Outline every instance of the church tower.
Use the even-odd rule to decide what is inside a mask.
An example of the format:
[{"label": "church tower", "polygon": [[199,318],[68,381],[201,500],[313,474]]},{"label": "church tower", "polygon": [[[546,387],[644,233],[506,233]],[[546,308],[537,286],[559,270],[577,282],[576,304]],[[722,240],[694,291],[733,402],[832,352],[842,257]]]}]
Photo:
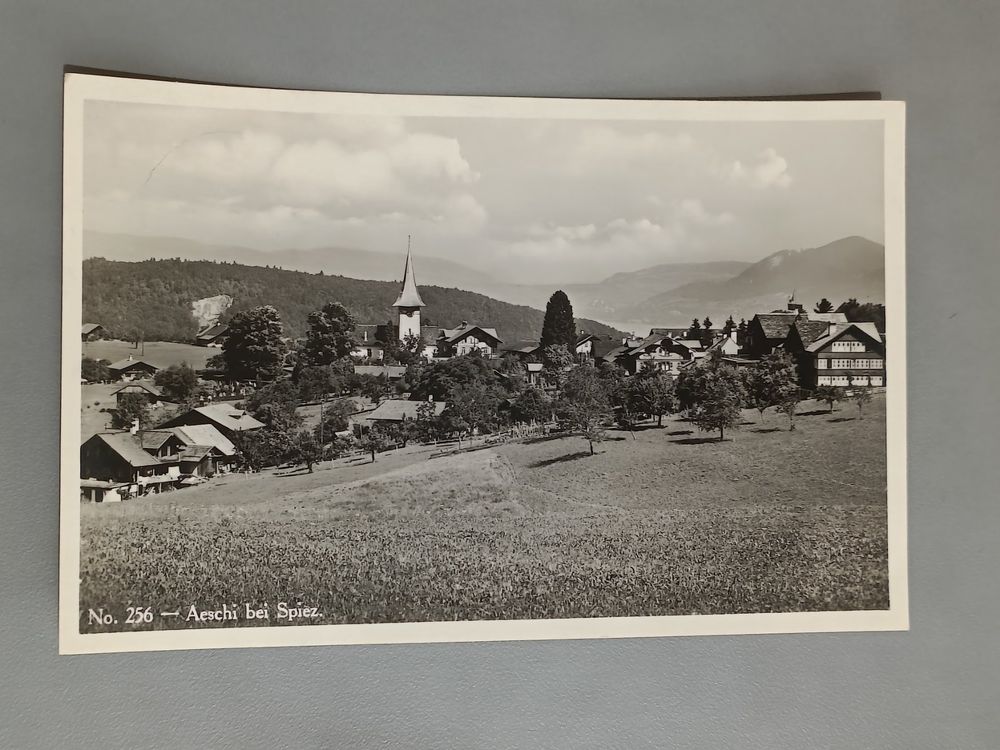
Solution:
[{"label": "church tower", "polygon": [[420,310],[424,305],[415,282],[410,247],[410,238],[408,237],[407,251],[403,281],[401,291],[393,307],[397,308],[397,321],[398,337],[400,341],[409,335],[421,336],[421,319]]}]

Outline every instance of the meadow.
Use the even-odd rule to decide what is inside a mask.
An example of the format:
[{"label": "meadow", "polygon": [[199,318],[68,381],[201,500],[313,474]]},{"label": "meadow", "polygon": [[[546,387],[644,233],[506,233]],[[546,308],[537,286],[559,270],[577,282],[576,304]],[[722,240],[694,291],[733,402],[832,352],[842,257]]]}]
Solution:
[{"label": "meadow", "polygon": [[146,341],[138,348],[131,342],[119,340],[103,339],[83,343],[82,355],[96,359],[105,359],[112,363],[130,356],[140,358],[161,369],[184,362],[196,369],[205,369],[207,360],[211,357],[220,354],[221,350],[217,348],[196,346],[192,344],[158,341]]},{"label": "meadow", "polygon": [[[314,623],[342,623],[881,609],[888,607],[885,479],[884,400],[878,396],[860,419],[852,406],[831,413],[807,401],[792,433],[785,420],[771,413],[762,424],[754,411],[725,443],[710,442],[677,417],[636,432],[611,431],[595,457],[587,455],[585,441],[573,436],[551,437],[435,459],[421,447],[381,455],[373,465],[357,458],[324,464],[314,474],[228,476],[194,488],[121,504],[82,506],[81,607],[133,604],[167,608],[290,601],[318,608]],[[139,628],[207,626],[158,620]]]}]

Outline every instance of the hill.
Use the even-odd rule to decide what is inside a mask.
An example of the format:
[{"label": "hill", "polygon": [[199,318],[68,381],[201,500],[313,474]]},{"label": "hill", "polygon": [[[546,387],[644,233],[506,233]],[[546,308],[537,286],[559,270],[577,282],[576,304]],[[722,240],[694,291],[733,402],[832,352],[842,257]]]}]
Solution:
[{"label": "hill", "polygon": [[836,304],[850,297],[879,302],[884,301],[884,246],[857,236],[844,238],[820,247],[800,250],[783,250],[770,255],[728,279],[694,281],[652,296],[620,310],[619,320],[658,320],[663,325],[684,325],[693,318],[708,315],[720,322],[728,313],[738,317],[749,317],[756,312],[782,307],[793,292],[797,300],[809,306],[824,296]]},{"label": "hill", "polygon": [[[191,341],[198,327],[192,313],[191,302],[225,294],[233,299],[232,305],[222,316],[223,321],[239,311],[265,304],[273,305],[281,314],[287,336],[304,336],[307,315],[329,301],[338,301],[348,307],[360,323],[382,323],[390,320],[393,312],[391,306],[398,294],[399,282],[364,280],[213,261],[159,260],[124,262],[90,257],[83,262],[83,320],[101,322],[110,337],[129,339],[141,331],[146,340]],[[544,313],[540,310],[499,301],[478,293],[423,284],[420,291],[427,305],[423,319],[432,325],[455,326],[464,320],[494,326],[505,341],[539,337]],[[578,328],[602,335],[621,335],[615,329],[592,320],[578,319]]]}]

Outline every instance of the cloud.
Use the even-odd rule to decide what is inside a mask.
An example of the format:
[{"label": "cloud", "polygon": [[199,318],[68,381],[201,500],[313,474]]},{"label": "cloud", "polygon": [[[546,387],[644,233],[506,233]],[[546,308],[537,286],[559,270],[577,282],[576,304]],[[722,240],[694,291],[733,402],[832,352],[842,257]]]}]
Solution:
[{"label": "cloud", "polygon": [[758,154],[752,162],[745,164],[741,161],[737,160],[723,167],[722,175],[732,183],[748,185],[757,189],[763,189],[771,187],[786,188],[791,184],[792,178],[788,171],[788,162],[773,147],[768,147]]}]

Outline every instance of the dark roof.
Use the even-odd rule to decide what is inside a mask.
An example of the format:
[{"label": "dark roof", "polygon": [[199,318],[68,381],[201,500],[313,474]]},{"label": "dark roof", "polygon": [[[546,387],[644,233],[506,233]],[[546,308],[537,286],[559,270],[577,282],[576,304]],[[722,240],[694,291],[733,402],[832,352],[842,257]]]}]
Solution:
[{"label": "dark roof", "polygon": [[142,359],[131,358],[127,358],[118,361],[108,366],[109,370],[125,371],[137,366],[144,366],[153,370],[159,370],[156,366]]},{"label": "dark roof", "polygon": [[805,320],[801,319],[794,322],[794,327],[803,345],[806,347],[821,337],[826,335],[831,327],[830,323],[820,320]]},{"label": "dark roof", "polygon": [[632,347],[624,345],[619,345],[604,354],[602,358],[608,362],[613,362],[620,356],[628,352]]},{"label": "dark roof", "polygon": [[684,336],[689,329],[686,327],[680,328],[660,327],[650,328],[650,336],[657,335]]},{"label": "dark roof", "polygon": [[600,358],[606,356],[607,354],[621,345],[619,339],[612,339],[599,339],[594,342],[593,351],[594,358]]},{"label": "dark roof", "polygon": [[598,341],[600,337],[596,335],[584,333],[578,336],[575,342],[575,346],[579,346],[584,343],[590,340]]},{"label": "dark roof", "polygon": [[82,334],[87,335],[99,329],[103,330],[103,326],[101,324],[93,323],[84,323],[82,326]]},{"label": "dark roof", "polygon": [[134,468],[155,466],[161,463],[158,459],[143,450],[139,437],[127,431],[111,432],[94,434],[88,441],[97,440],[102,442]]},{"label": "dark roof", "polygon": [[196,335],[196,339],[214,339],[225,333],[228,329],[228,325],[224,324],[216,324],[205,329]]},{"label": "dark roof", "polygon": [[515,341],[500,348],[503,351],[510,352],[514,352],[526,354],[531,354],[537,351],[540,347],[539,341],[522,340],[520,341]]},{"label": "dark roof", "polygon": [[810,344],[806,346],[806,351],[815,352],[819,351],[849,331],[853,330],[858,331],[872,340],[880,344],[882,343],[882,339],[874,322],[855,322],[853,323],[843,324],[832,326],[829,333],[816,339]]},{"label": "dark roof", "polygon": [[378,329],[382,326],[374,324],[359,324],[354,327],[352,333],[357,343],[362,343],[369,345],[377,341],[377,337]]},{"label": "dark roof", "polygon": [[400,365],[354,365],[354,371],[356,375],[369,375],[377,377],[383,375],[390,379],[396,379],[401,378],[406,374],[407,367]]},{"label": "dark roof", "polygon": [[796,320],[798,312],[787,312],[761,313],[755,315],[753,320],[756,320],[760,326],[766,338],[782,340],[786,338],[791,326]]},{"label": "dark roof", "polygon": [[226,429],[236,432],[258,429],[264,427],[263,423],[254,418],[248,413],[229,404],[218,403],[196,407],[167,421],[162,427],[168,426],[172,427],[176,425],[181,426],[191,413],[197,413],[207,418],[212,422]]},{"label": "dark roof", "polygon": [[209,445],[190,445],[185,447],[180,456],[180,461],[190,461],[192,460],[199,461],[212,452],[216,447]]}]

